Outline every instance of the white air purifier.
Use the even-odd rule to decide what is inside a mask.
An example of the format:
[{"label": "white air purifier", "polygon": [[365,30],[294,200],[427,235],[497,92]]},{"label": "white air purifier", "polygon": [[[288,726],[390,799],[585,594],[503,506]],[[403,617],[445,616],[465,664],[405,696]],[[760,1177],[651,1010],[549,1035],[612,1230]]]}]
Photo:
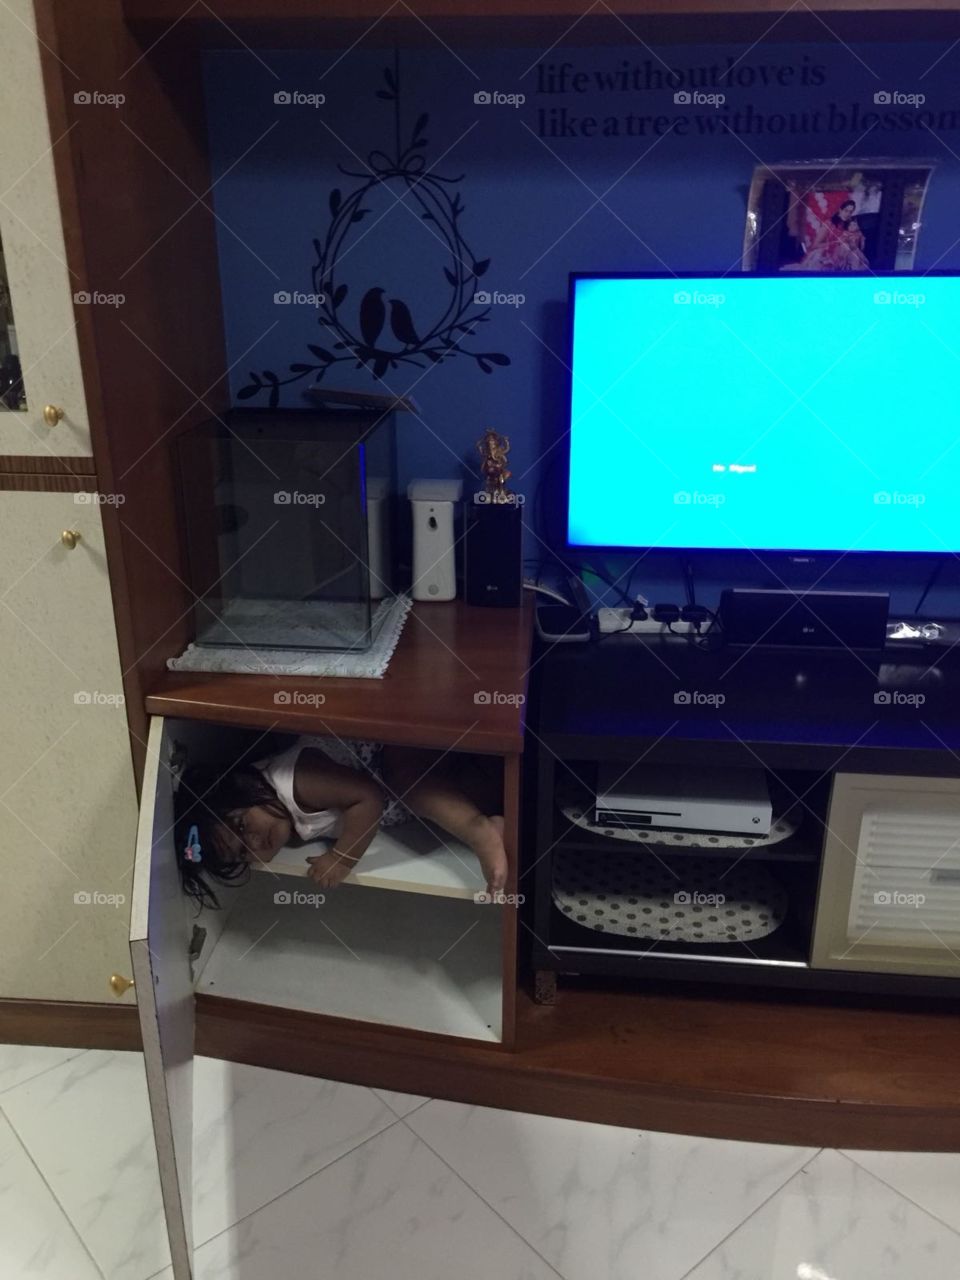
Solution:
[{"label": "white air purifier", "polygon": [[449,601],[456,598],[456,582],[455,533],[457,508],[462,495],[462,481],[419,479],[411,482],[408,487],[408,497],[411,503],[413,535],[413,573],[412,596],[415,601]]}]

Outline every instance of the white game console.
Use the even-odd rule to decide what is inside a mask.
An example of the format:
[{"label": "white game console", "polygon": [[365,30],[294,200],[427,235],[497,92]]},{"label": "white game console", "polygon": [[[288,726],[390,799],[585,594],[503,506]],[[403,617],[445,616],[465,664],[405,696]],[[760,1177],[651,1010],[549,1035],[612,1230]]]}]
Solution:
[{"label": "white game console", "polygon": [[767,836],[772,820],[772,809],[765,771],[761,769],[722,768],[714,769],[683,766],[636,765],[625,770],[622,764],[608,763],[599,765],[594,817],[597,824],[637,829],[659,828],[733,835]]}]

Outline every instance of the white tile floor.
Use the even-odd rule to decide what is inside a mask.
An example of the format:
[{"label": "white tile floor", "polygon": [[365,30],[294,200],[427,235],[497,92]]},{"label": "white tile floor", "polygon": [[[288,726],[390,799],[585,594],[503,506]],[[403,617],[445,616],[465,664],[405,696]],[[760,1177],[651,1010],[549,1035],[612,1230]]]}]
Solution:
[{"label": "white tile floor", "polygon": [[[196,1068],[195,1219],[197,1280],[529,1280],[947,1280],[960,1277],[960,1156],[844,1152],[676,1137],[478,1108],[200,1059]],[[42,1277],[47,1280],[170,1280],[141,1058],[137,1054],[0,1046],[0,1278]]]}]

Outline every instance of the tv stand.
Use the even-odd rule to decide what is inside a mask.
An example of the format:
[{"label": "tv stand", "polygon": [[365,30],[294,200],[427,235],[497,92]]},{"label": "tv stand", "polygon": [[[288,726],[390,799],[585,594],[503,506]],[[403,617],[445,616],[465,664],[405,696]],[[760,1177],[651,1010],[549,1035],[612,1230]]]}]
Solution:
[{"label": "tv stand", "polygon": [[[597,644],[556,646],[540,654],[534,718],[538,733],[536,843],[532,865],[534,998],[552,1004],[557,976],[632,979],[641,988],[654,981],[720,983],[771,991],[843,992],[889,998],[960,996],[960,852],[952,847],[960,838],[960,665],[906,665],[902,653],[871,660],[847,651],[699,648],[683,637],[604,636]],[[583,827],[596,768],[601,762],[663,764],[694,768],[765,768],[798,829],[779,842],[724,849],[705,837],[691,849],[677,836],[662,832],[632,843]],[[651,936],[654,920],[643,920],[635,938],[616,931],[592,919],[596,905],[588,884],[583,914],[574,915],[562,887],[582,858],[585,879],[613,855],[633,868],[664,866],[666,885],[690,876],[690,857],[724,870],[709,874],[711,884],[737,884],[738,867],[761,866],[755,877],[773,878],[787,904],[781,925],[755,942],[673,936],[672,909],[664,915],[664,937]]]}]

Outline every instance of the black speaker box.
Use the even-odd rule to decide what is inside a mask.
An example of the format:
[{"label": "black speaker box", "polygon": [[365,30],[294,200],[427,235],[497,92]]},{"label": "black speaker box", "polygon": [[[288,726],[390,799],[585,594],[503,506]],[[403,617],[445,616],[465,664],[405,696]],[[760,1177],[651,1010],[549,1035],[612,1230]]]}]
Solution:
[{"label": "black speaker box", "polygon": [[884,593],[852,592],[730,589],[722,592],[718,613],[724,640],[727,644],[833,648],[876,652],[884,647],[890,595]]},{"label": "black speaker box", "polygon": [[522,596],[522,508],[516,503],[476,503],[468,508],[465,541],[465,599],[468,604],[486,606],[515,607],[520,605]]}]

